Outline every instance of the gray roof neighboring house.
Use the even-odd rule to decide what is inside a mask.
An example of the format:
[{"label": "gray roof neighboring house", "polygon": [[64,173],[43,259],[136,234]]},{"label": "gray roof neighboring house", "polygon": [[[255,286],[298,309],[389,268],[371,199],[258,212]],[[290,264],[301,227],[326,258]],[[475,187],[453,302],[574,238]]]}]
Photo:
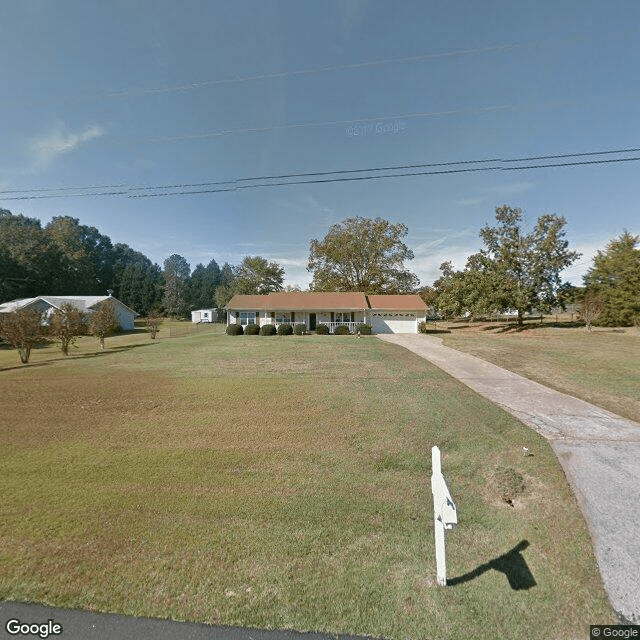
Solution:
[{"label": "gray roof neighboring house", "polygon": [[111,296],[54,296],[42,295],[31,298],[18,299],[0,304],[0,314],[11,312],[28,307],[40,308],[50,313],[66,304],[69,304],[84,312],[90,313],[95,310],[98,304],[106,300],[110,300],[114,302],[116,306],[116,313],[122,329],[133,329],[133,318],[140,315],[129,307],[117,299]]}]

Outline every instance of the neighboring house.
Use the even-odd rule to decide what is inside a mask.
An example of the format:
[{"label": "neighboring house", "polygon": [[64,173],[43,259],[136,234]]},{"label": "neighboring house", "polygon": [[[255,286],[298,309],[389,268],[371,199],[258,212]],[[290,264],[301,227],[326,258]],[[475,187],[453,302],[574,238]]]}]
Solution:
[{"label": "neighboring house", "polygon": [[218,317],[217,308],[211,309],[203,309],[199,310],[191,311],[192,322],[197,323],[209,323],[216,322]]},{"label": "neighboring house", "polygon": [[36,309],[44,313],[44,322],[47,323],[55,310],[60,308],[65,304],[70,304],[82,311],[89,314],[93,312],[100,303],[111,299],[121,330],[130,330],[134,329],[134,318],[140,315],[112,296],[39,296],[34,298],[19,299],[0,304],[0,314],[7,313],[20,309],[27,308]]},{"label": "neighboring house", "polygon": [[274,325],[304,323],[309,331],[314,331],[318,324],[326,324],[332,334],[337,325],[346,325],[352,333],[358,324],[365,323],[371,325],[373,333],[418,333],[418,323],[425,320],[428,312],[428,307],[418,295],[368,295],[358,292],[280,292],[264,295],[235,295],[226,306],[227,313],[227,324],[276,324]]}]

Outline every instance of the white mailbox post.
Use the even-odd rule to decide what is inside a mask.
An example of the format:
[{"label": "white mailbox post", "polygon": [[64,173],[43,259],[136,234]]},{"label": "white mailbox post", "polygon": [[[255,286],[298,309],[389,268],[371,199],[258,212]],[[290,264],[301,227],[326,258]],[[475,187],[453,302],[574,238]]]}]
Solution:
[{"label": "white mailbox post", "polygon": [[432,449],[432,474],[431,481],[434,505],[434,518],[437,576],[437,585],[446,586],[445,529],[452,530],[457,523],[457,508],[448,489],[441,470],[441,453],[439,447],[435,446]]}]

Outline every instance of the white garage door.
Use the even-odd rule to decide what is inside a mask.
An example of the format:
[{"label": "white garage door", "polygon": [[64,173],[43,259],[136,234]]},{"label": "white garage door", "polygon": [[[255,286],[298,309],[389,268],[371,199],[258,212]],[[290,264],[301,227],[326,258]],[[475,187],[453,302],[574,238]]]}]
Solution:
[{"label": "white garage door", "polygon": [[371,324],[373,333],[417,333],[417,329],[416,314],[385,312],[376,312],[371,314]]}]

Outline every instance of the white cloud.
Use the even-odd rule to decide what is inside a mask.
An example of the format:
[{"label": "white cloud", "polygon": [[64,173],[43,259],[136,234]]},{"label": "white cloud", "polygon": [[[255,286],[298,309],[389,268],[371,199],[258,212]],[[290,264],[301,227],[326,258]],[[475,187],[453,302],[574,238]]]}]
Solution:
[{"label": "white cloud", "polygon": [[29,151],[38,167],[44,167],[50,164],[52,160],[56,157],[74,150],[84,143],[101,136],[105,134],[104,128],[99,125],[90,125],[83,131],[79,133],[74,133],[68,132],[59,124],[56,128],[41,138],[33,140],[29,146]]}]

